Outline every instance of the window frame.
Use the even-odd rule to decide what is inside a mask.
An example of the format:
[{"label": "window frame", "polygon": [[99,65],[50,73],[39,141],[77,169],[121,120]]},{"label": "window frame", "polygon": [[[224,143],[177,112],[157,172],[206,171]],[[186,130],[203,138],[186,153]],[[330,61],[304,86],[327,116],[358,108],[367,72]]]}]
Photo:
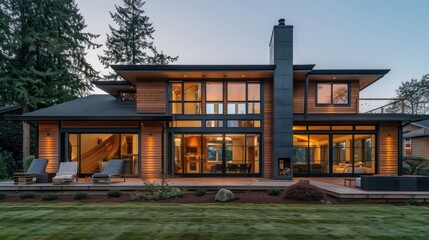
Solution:
[{"label": "window frame", "polygon": [[[201,115],[202,113],[202,107],[203,103],[202,98],[203,100],[202,91],[203,81],[201,80],[183,81],[185,80],[175,80],[173,81],[169,81],[168,84],[168,95],[169,99],[168,103],[169,107],[169,112],[170,114],[179,115]],[[200,100],[185,100],[185,96],[184,89],[185,83],[199,83],[200,87],[199,92],[200,90]],[[181,96],[181,100],[172,100],[172,91],[173,93],[172,85],[174,84],[181,84],[181,89],[182,91]],[[185,104],[190,104],[199,104],[199,109],[198,113],[185,113]],[[180,104],[181,108],[181,112],[179,113],[173,113],[172,110],[172,104]]]},{"label": "window frame", "polygon": [[[327,81],[316,81],[315,84],[315,105],[318,106],[324,106],[347,107],[351,106],[351,85],[349,81],[341,81],[337,82]],[[347,85],[347,103],[333,103],[334,99],[333,88],[333,86],[337,84],[343,84]],[[319,103],[318,100],[319,95],[318,86],[320,84],[329,84],[330,86],[330,103]]]},{"label": "window frame", "polygon": [[[263,111],[262,110],[262,102],[263,91],[262,93],[263,88],[262,87],[263,83],[262,81],[242,80],[237,80],[235,81],[225,81],[226,83],[226,107],[225,111],[226,115],[253,115],[251,116],[261,115]],[[245,84],[245,100],[241,101],[234,100],[230,100],[228,96],[229,87],[228,84],[234,82],[241,82]],[[259,100],[249,100],[249,84],[255,84],[255,83],[259,85]],[[229,104],[234,104],[237,108],[237,104],[244,104],[244,113],[230,113],[228,112],[229,108]],[[249,110],[249,105],[251,104],[259,104],[259,113],[250,113]]]}]

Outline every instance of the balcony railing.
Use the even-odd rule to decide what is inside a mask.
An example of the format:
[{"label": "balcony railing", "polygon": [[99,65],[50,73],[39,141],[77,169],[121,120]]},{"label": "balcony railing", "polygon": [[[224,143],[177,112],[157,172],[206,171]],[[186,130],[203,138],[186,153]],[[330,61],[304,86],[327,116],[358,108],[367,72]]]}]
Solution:
[{"label": "balcony railing", "polygon": [[404,109],[405,107],[404,103],[404,99],[396,98],[359,98],[361,99],[357,99],[357,107],[358,105],[357,112],[360,113],[373,113],[377,114],[392,113],[404,113]]}]

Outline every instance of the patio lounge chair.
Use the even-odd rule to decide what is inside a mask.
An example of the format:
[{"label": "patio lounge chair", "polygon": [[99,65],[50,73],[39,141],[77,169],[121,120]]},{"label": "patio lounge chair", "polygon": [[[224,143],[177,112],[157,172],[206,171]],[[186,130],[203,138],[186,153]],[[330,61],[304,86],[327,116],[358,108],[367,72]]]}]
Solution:
[{"label": "patio lounge chair", "polygon": [[14,180],[14,184],[23,183],[27,184],[36,183],[47,183],[48,181],[48,175],[45,171],[48,163],[48,159],[34,159],[28,169],[26,173],[14,173],[13,176]]},{"label": "patio lounge chair", "polygon": [[51,180],[54,185],[56,184],[71,183],[74,181],[72,180],[78,181],[77,175],[78,163],[76,162],[61,162],[60,165],[59,170],[55,177]]},{"label": "patio lounge chair", "polygon": [[125,183],[125,177],[123,173],[123,165],[124,161],[122,160],[109,160],[101,173],[97,173],[92,176],[92,182],[95,183],[111,183],[111,178],[116,177],[120,178],[122,177]]}]

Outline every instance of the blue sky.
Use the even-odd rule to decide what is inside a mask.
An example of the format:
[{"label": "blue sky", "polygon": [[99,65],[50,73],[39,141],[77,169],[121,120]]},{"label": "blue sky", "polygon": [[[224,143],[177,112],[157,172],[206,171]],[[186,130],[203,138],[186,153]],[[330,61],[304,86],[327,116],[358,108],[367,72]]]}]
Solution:
[{"label": "blue sky", "polygon": [[[279,18],[285,18],[287,24],[294,25],[294,64],[316,64],[316,68],[358,68],[386,68],[392,71],[383,78],[362,92],[360,97],[394,97],[396,89],[402,81],[420,77],[429,72],[429,0],[346,0],[215,0],[147,0],[144,8],[155,28],[155,46],[169,55],[180,55],[176,64],[267,64],[269,52],[268,46],[272,28]],[[104,44],[108,31],[108,24],[113,24],[108,11],[114,11],[114,4],[122,5],[122,0],[76,0],[88,26],[87,31],[101,35],[96,41]],[[102,53],[102,49],[89,50],[88,59],[98,71],[105,71],[96,56]]]}]

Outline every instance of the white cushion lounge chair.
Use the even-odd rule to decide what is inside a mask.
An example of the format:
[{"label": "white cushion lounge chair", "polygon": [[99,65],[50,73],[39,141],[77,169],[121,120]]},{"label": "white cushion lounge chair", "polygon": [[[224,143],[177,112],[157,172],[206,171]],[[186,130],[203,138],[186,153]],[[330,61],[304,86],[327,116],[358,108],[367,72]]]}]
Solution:
[{"label": "white cushion lounge chair", "polygon": [[52,182],[55,186],[57,184],[72,183],[74,179],[77,183],[78,180],[77,175],[78,163],[76,162],[62,162],[61,164],[60,162],[60,167],[58,172],[54,178],[53,177]]}]

